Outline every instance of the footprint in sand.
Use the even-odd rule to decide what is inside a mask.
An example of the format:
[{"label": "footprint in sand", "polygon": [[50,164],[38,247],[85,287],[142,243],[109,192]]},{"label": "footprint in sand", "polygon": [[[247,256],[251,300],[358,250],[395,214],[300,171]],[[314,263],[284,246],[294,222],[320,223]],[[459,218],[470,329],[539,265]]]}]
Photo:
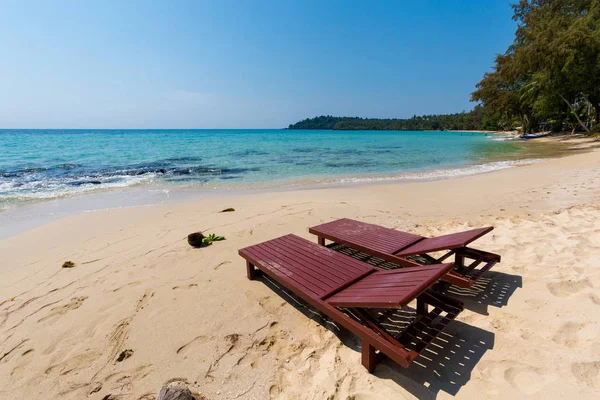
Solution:
[{"label": "footprint in sand", "polygon": [[593,288],[592,283],[587,279],[573,280],[569,280],[551,283],[548,283],[547,286],[548,290],[554,295],[558,297],[566,297],[572,294],[575,294],[589,288]]},{"label": "footprint in sand", "polygon": [[136,286],[140,284],[142,282],[140,281],[133,281],[116,288],[111,291],[116,292],[117,292],[125,288],[128,288]]},{"label": "footprint in sand", "polygon": [[196,337],[190,341],[184,344],[177,349],[176,354],[186,354],[190,349],[194,347],[195,344],[201,344],[211,339],[209,336],[203,335],[201,335]]},{"label": "footprint in sand", "polygon": [[113,373],[110,374],[103,379],[104,383],[104,387],[114,390],[126,390],[130,391],[133,389],[134,383],[143,379],[152,372],[152,363],[147,365],[144,365],[134,368]]},{"label": "footprint in sand", "polygon": [[137,313],[145,307],[149,300],[154,294],[154,292],[150,290],[146,290],[142,297],[136,302],[135,311],[132,315],[121,320],[114,328],[109,337],[109,340],[111,348],[108,360],[115,360],[120,352],[123,350],[123,346],[129,335],[130,331],[130,325]]},{"label": "footprint in sand", "polygon": [[225,261],[224,261],[220,263],[213,268],[213,270],[217,270],[222,266],[226,265],[231,264],[231,261],[227,261],[229,260]]},{"label": "footprint in sand", "polygon": [[173,290],[184,289],[191,289],[199,286],[197,285],[199,284],[192,283],[190,284],[179,286],[175,286],[172,288]]},{"label": "footprint in sand", "polygon": [[279,354],[282,347],[279,343],[281,338],[285,337],[285,335],[279,328],[279,324],[276,320],[255,331],[250,337],[251,342],[241,357],[237,360],[236,364],[246,368],[246,367],[257,368],[264,355],[268,353],[277,353],[279,356],[286,357]]},{"label": "footprint in sand", "polygon": [[504,332],[509,332],[514,331],[516,326],[523,326],[524,321],[520,318],[514,315],[507,313],[498,312],[496,316],[489,319],[492,325],[497,331]]},{"label": "footprint in sand", "polygon": [[572,322],[567,322],[561,326],[561,327],[552,339],[557,344],[571,348],[576,347],[579,342],[578,336],[578,332],[582,329],[583,325],[578,323]]},{"label": "footprint in sand", "polygon": [[75,297],[71,299],[69,303],[65,305],[52,308],[49,314],[42,318],[37,321],[42,322],[65,314],[69,311],[74,310],[81,307],[82,303],[87,299],[87,296],[82,296],[78,297]]},{"label": "footprint in sand", "polygon": [[594,361],[596,362],[576,363],[572,364],[571,369],[573,374],[579,382],[581,382],[593,388],[600,388],[600,361]]},{"label": "footprint in sand", "polygon": [[292,343],[285,345],[281,346],[277,351],[277,355],[282,359],[287,359],[298,356],[308,345],[305,341],[299,341],[301,342]]},{"label": "footprint in sand", "polygon": [[101,356],[101,353],[95,352],[90,352],[78,355],[77,355],[57,364],[51,365],[45,370],[45,374],[56,374],[62,376],[78,370],[80,369],[89,367],[91,363],[92,363]]},{"label": "footprint in sand", "polygon": [[261,307],[271,314],[275,314],[280,308],[286,304],[287,303],[279,298],[274,298],[270,296],[266,296],[262,298],[258,301],[258,302]]},{"label": "footprint in sand", "polygon": [[[270,352],[273,347],[283,338],[286,336],[286,333],[281,330],[277,322],[272,322],[270,325],[266,335],[258,337],[253,343],[253,347],[259,350],[264,353]],[[275,350],[279,350],[279,345]]]},{"label": "footprint in sand", "polygon": [[144,308],[147,304],[148,303],[150,298],[154,296],[154,292],[152,290],[148,289],[149,290],[146,290],[144,294],[138,301],[136,305],[135,311],[138,312]]},{"label": "footprint in sand", "polygon": [[21,359],[19,360],[17,364],[12,370],[10,374],[12,378],[15,375],[21,376],[21,374],[30,363],[33,355],[34,349],[30,348],[26,350],[21,354]]},{"label": "footprint in sand", "polygon": [[269,393],[270,399],[276,399],[281,393],[281,387],[278,385],[272,385],[269,389]]},{"label": "footprint in sand", "polygon": [[524,394],[530,395],[538,392],[546,386],[545,374],[543,374],[541,370],[537,368],[526,366],[517,366],[515,367],[511,367],[506,370],[504,375],[506,380],[517,390]]},{"label": "footprint in sand", "polygon": [[[204,379],[208,378],[214,381],[215,375],[219,369],[223,359],[227,356],[232,356],[231,351],[235,348],[240,346],[240,340],[243,340],[243,335],[233,333],[223,337],[224,341],[217,341],[217,344],[215,348],[216,352],[212,354],[213,359],[210,362],[204,375]],[[230,370],[224,373],[229,377],[235,377],[235,373]],[[243,358],[238,360],[234,365],[239,365]],[[225,364],[230,364],[231,359],[225,362]]]},{"label": "footprint in sand", "polygon": [[117,324],[109,338],[111,346],[111,350],[110,354],[109,359],[115,359],[123,346],[124,343],[129,335],[130,329],[130,324],[133,318],[134,317],[129,317],[122,320]]},{"label": "footprint in sand", "polygon": [[543,389],[550,381],[555,379],[555,375],[549,370],[545,370],[515,361],[505,360],[501,361],[481,362],[478,366],[483,381],[486,385],[490,393],[497,394],[498,387],[506,382],[522,394],[531,395]]}]

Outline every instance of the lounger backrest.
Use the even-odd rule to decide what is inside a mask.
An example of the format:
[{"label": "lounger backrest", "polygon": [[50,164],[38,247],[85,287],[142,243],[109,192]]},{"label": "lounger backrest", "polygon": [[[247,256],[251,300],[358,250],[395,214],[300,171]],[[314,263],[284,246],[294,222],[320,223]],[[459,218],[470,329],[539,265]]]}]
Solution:
[{"label": "lounger backrest", "polygon": [[407,268],[385,271],[374,272],[334,294],[325,301],[331,305],[342,307],[375,308],[394,308],[401,307],[409,303],[453,268],[453,263],[424,266],[417,268]]},{"label": "lounger backrest", "polygon": [[470,243],[491,231],[494,227],[485,227],[462,232],[454,233],[425,239],[403,249],[394,254],[398,256],[405,256],[417,254],[422,254],[442,250],[448,250],[465,247]]}]

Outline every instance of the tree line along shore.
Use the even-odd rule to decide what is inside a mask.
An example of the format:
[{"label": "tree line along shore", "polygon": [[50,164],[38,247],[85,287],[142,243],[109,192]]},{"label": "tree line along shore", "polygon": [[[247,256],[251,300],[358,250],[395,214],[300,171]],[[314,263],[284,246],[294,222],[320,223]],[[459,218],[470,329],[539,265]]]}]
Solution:
[{"label": "tree line along shore", "polygon": [[496,127],[487,123],[483,114],[483,107],[479,105],[475,107],[472,111],[452,114],[437,115],[414,116],[409,119],[383,119],[352,117],[321,116],[313,118],[308,118],[291,125],[287,129],[310,129],[353,130],[406,130],[410,131],[427,130],[496,130]]}]

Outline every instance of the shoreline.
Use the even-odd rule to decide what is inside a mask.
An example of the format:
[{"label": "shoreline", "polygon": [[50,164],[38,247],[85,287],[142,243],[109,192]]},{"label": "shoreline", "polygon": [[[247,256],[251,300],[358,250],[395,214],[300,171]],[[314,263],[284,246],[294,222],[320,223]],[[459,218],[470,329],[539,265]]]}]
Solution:
[{"label": "shoreline", "polygon": [[[240,397],[287,399],[337,397],[370,400],[381,398],[483,398],[558,398],[575,395],[582,399],[594,398],[600,389],[598,296],[600,248],[600,151],[592,141],[584,152],[522,167],[445,180],[247,194],[70,215],[0,241],[0,354],[5,354],[0,364],[0,399],[32,397],[99,400],[109,395],[127,400],[135,400],[156,394],[165,381],[175,378],[186,380],[192,390],[214,400]],[[371,375],[362,368],[356,339],[339,332],[285,295],[278,295],[267,282],[246,280],[245,265],[237,250],[290,232],[314,241],[306,228],[344,216],[430,237],[488,225],[496,227],[473,246],[502,255],[502,262],[489,271],[480,287],[459,297],[467,309],[447,328],[445,339],[451,349],[442,346],[407,369],[383,361]],[[204,249],[193,249],[186,243],[186,235],[197,230],[225,236],[226,240]],[[118,362],[118,355],[131,349],[131,357]],[[60,268],[65,261],[75,262],[75,268]],[[230,206],[235,212],[219,213]]]},{"label": "shoreline", "polygon": [[[369,186],[402,184],[421,182],[432,182],[490,173],[510,168],[520,167],[571,155],[566,151],[574,149],[566,145],[577,144],[576,151],[586,152],[595,140],[579,136],[575,137],[556,137],[536,139],[536,141],[523,143],[525,153],[505,158],[475,162],[461,166],[390,174],[365,174],[296,178],[283,181],[267,182],[226,187],[183,186],[161,182],[141,184],[120,188],[108,188],[90,192],[41,200],[12,207],[8,209],[0,210],[0,226],[4,226],[0,234],[0,239],[4,239],[54,220],[83,212],[95,212],[104,210],[177,203],[219,197],[225,198],[234,196],[254,194],[289,192],[300,190],[312,190],[346,188]],[[562,147],[556,146],[557,140],[563,140]],[[540,145],[555,147],[543,149]]]},{"label": "shoreline", "polygon": [[269,194],[311,190],[346,189],[385,185],[402,185],[423,182],[435,182],[492,173],[511,168],[518,168],[553,159],[551,158],[494,161],[450,169],[434,170],[393,175],[351,175],[344,177],[301,179],[284,183],[278,182],[271,185],[265,184],[261,187],[217,188],[170,186],[165,184],[151,185],[139,185],[117,189],[105,189],[94,192],[56,198],[18,206],[0,211],[0,225],[4,227],[0,233],[0,240],[63,217],[91,212],[97,212],[115,209],[127,209],[137,207],[149,207],[165,204],[174,204],[198,201],[210,198],[227,198],[246,195]]},{"label": "shoreline", "polygon": [[[489,178],[503,183],[519,176],[537,175],[531,180],[522,180],[513,184],[527,186],[532,185],[537,180],[539,184],[545,181],[550,182],[554,179],[550,176],[539,176],[538,171],[564,168],[569,164],[569,160],[586,160],[585,164],[590,167],[594,164],[588,161],[600,153],[595,147],[596,140],[581,140],[581,138],[567,138],[569,144],[574,144],[573,150],[578,152],[574,154],[565,154],[555,157],[542,159],[541,162],[529,162],[523,165],[518,165],[500,169],[454,177],[431,179],[399,181],[393,176],[386,180],[381,181],[351,182],[328,186],[322,185],[291,187],[281,186],[255,189],[209,190],[198,191],[193,188],[177,188],[182,196],[166,201],[125,205],[119,205],[119,199],[116,205],[105,207],[99,206],[105,202],[104,195],[118,194],[119,190],[109,190],[95,194],[76,196],[52,200],[48,203],[54,202],[53,208],[58,204],[71,200],[78,203],[89,204],[89,200],[99,196],[94,202],[99,208],[84,209],[78,212],[66,212],[62,217],[76,217],[84,213],[99,213],[122,210],[134,210],[139,207],[150,209],[154,207],[190,207],[200,201],[207,201],[214,203],[238,199],[265,198],[276,194],[293,197],[297,194],[304,193],[310,193],[317,197],[322,192],[327,195],[344,192],[350,193],[357,191],[371,190],[389,195],[389,193],[418,190],[426,193],[433,192],[435,188],[441,188],[445,191],[452,187],[455,183],[460,186],[464,184],[476,187],[481,184],[485,185]],[[534,207],[528,206],[518,208],[530,208],[537,213],[550,210],[539,206]],[[120,192],[127,193],[132,193],[132,188],[125,188]],[[573,199],[572,205],[581,204],[581,201]],[[33,209],[45,203],[30,205]],[[545,139],[549,141],[553,138],[539,138],[540,142]],[[160,188],[155,192],[163,192]]]},{"label": "shoreline", "polygon": [[[373,144],[370,133],[363,133],[355,137],[350,142],[326,135],[324,141],[319,142],[320,134],[292,134],[286,151],[278,151],[280,141],[289,141],[279,131],[245,130],[226,132],[224,139],[210,131],[200,131],[191,136],[176,130],[148,137],[141,133],[126,135],[127,131],[120,132],[114,138],[109,132],[105,135],[90,135],[84,131],[81,135],[36,134],[26,135],[26,143],[19,145],[20,135],[11,134],[6,141],[10,153],[0,167],[0,208],[4,210],[50,200],[138,187],[159,187],[168,190],[178,187],[189,187],[212,190],[246,190],[285,186],[294,187],[312,187],[321,182],[329,183],[356,178],[363,180],[400,175],[414,175],[417,180],[420,173],[443,169],[452,169],[504,159],[498,155],[503,154],[509,159],[529,157],[519,155],[524,145],[490,142],[483,138],[463,139],[451,133],[440,139],[416,132],[385,136],[382,143]],[[82,154],[61,154],[39,152],[37,161],[21,163],[18,157],[27,157],[24,149],[44,141],[73,141],[82,145]],[[130,142],[145,149],[137,158],[122,158],[130,151],[126,144]],[[110,140],[117,142],[116,150],[95,153],[94,145],[106,146]],[[171,134],[172,144],[164,150],[156,143],[165,134]],[[258,139],[264,148],[258,151],[247,148],[248,139]],[[222,149],[224,141],[231,141],[232,151],[230,155]],[[309,144],[313,139],[320,143],[316,146]],[[191,142],[197,150],[188,151]],[[362,143],[357,149],[355,143]]]}]

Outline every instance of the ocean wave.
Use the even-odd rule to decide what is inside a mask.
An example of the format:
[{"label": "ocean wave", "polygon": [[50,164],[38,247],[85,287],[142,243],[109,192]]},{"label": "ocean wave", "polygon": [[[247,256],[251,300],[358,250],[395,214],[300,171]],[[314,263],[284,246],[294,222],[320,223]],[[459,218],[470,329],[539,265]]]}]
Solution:
[{"label": "ocean wave", "polygon": [[376,162],[372,161],[340,161],[336,162],[328,162],[324,163],[325,166],[329,168],[362,168],[376,166],[377,164]]},{"label": "ocean wave", "polygon": [[11,204],[27,202],[34,200],[44,200],[72,196],[102,190],[128,187],[152,182],[159,178],[167,182],[193,184],[205,184],[210,180],[234,180],[249,172],[259,171],[258,167],[222,167],[211,165],[201,165],[197,163],[199,157],[177,157],[146,163],[115,167],[92,168],[74,163],[62,163],[50,166],[21,166],[8,170],[0,170],[0,210],[8,208]]},{"label": "ocean wave", "polygon": [[509,141],[520,140],[520,137],[517,135],[494,135],[490,136],[487,136],[487,138],[493,141],[503,142],[504,141]]},{"label": "ocean wave", "polygon": [[128,176],[121,179],[107,179],[103,180],[87,179],[83,177],[73,181],[63,181],[9,182],[0,182],[0,202],[7,202],[34,199],[40,200],[57,198],[81,194],[104,189],[123,188],[149,182],[155,177],[149,174],[145,176]]},{"label": "ocean wave", "polygon": [[480,174],[506,169],[514,167],[538,163],[545,160],[537,158],[535,159],[527,159],[500,161],[469,165],[464,167],[448,168],[392,174],[347,175],[343,176],[316,176],[301,178],[293,178],[285,180],[267,182],[243,183],[236,185],[236,189],[245,189],[249,190],[256,189],[293,188],[299,188],[320,186],[379,183],[390,182],[402,182],[427,181],[448,179]]},{"label": "ocean wave", "polygon": [[395,181],[419,181],[447,179],[486,173],[518,166],[533,164],[543,161],[543,159],[524,159],[520,160],[499,161],[457,168],[441,169],[419,172],[415,172],[392,175],[384,176],[371,176],[347,177],[335,178],[328,181],[331,183],[361,183]]},{"label": "ocean wave", "polygon": [[[257,168],[211,168],[199,166],[184,168],[156,169],[154,164],[141,166],[107,170],[101,175],[43,177],[37,176],[31,179],[0,179],[0,210],[11,208],[14,204],[28,202],[35,200],[46,200],[83,194],[101,190],[124,188],[160,181],[192,187],[205,186],[211,184],[211,188],[225,188],[233,184],[229,183],[245,173],[260,170]],[[277,188],[309,186],[313,185],[352,184],[403,181],[417,181],[436,180],[460,177],[484,173],[540,162],[543,159],[522,159],[524,160],[499,161],[453,168],[385,175],[362,175],[300,178],[267,182],[245,183],[241,181],[232,186],[244,189]],[[216,181],[223,181],[223,185],[219,185]],[[352,163],[353,168],[359,166]],[[349,166],[347,162],[343,166]]]}]

